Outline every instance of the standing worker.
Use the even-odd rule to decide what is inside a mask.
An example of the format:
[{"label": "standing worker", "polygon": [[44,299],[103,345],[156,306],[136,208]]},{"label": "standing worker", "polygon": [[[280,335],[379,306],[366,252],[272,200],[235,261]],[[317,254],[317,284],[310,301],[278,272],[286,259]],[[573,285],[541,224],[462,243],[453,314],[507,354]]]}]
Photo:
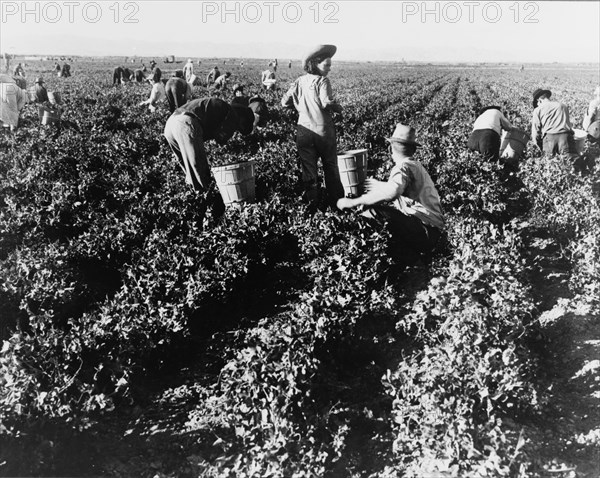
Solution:
[{"label": "standing worker", "polygon": [[[401,246],[398,252],[405,246],[419,253],[430,253],[440,238],[445,222],[438,193],[432,180],[420,161],[413,159],[417,149],[421,145],[417,142],[414,128],[398,123],[393,135],[386,139],[390,144],[394,165],[390,172],[387,183],[367,178],[365,185],[365,194],[355,198],[340,198],[337,204],[340,210],[362,206],[366,208],[362,215],[381,224],[387,224],[394,240]],[[385,204],[391,201],[391,205]]]},{"label": "standing worker", "polygon": [[19,119],[20,112],[27,101],[27,92],[18,86],[15,80],[8,75],[4,74],[0,74],[0,124],[3,128],[10,129],[11,132],[17,128]]},{"label": "standing worker", "polygon": [[319,205],[321,195],[319,186],[318,159],[322,160],[329,206],[335,207],[337,200],[345,195],[341,181],[337,161],[336,133],[332,113],[342,114],[342,107],[334,100],[330,82],[327,76],[331,69],[331,60],[338,48],[333,45],[319,45],[307,54],[303,61],[303,68],[307,73],[296,80],[282,98],[281,103],[284,107],[293,107],[299,112],[296,141],[302,168],[302,179],[305,191],[305,199],[313,210]]},{"label": "standing worker", "polygon": [[[224,145],[233,135],[237,131],[244,135],[251,134],[258,120],[250,108],[239,105],[231,105],[218,98],[205,98],[190,101],[178,109],[170,116],[165,125],[164,134],[175,157],[185,176],[185,181],[196,191],[201,193],[207,191],[211,182],[210,165],[205,151],[204,142],[213,138],[219,145]],[[213,213],[220,216],[224,211],[224,205],[221,196],[217,193],[213,198]]]},{"label": "standing worker", "polygon": [[470,150],[480,152],[484,159],[497,161],[499,158],[499,154],[501,143],[501,130],[510,131],[514,128],[500,110],[500,106],[488,106],[480,109],[467,145]]},{"label": "standing worker", "polygon": [[183,68],[183,72],[185,81],[189,83],[191,82],[191,79],[194,74],[194,67],[193,62],[191,58],[189,58]]},{"label": "standing worker", "polygon": [[177,70],[175,73],[176,76],[169,79],[166,84],[165,87],[166,96],[169,104],[169,108],[170,112],[174,112],[178,108],[187,102],[192,99],[192,92],[190,84],[185,81],[182,70]]},{"label": "standing worker", "polygon": [[550,98],[552,94],[550,90],[544,89],[536,89],[533,94],[533,104],[534,108],[532,120],[532,138],[543,152],[550,155],[564,155],[573,160],[578,159],[574,138],[574,132],[570,122],[569,113],[567,106],[557,101],[551,101]]}]

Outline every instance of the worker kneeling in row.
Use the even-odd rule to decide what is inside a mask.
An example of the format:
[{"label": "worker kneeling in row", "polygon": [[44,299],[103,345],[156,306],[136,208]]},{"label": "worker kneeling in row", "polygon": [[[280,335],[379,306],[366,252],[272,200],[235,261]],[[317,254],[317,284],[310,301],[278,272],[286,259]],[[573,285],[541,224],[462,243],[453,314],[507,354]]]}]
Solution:
[{"label": "worker kneeling in row", "polygon": [[420,162],[412,158],[420,145],[417,141],[414,128],[398,123],[392,137],[386,138],[390,144],[392,157],[395,164],[391,171],[387,183],[368,178],[365,183],[365,194],[355,198],[342,198],[337,201],[337,207],[342,210],[361,206],[366,208],[362,215],[381,224],[387,223],[393,238],[401,245],[421,253],[430,253],[438,242],[445,224],[439,196],[431,178]]}]

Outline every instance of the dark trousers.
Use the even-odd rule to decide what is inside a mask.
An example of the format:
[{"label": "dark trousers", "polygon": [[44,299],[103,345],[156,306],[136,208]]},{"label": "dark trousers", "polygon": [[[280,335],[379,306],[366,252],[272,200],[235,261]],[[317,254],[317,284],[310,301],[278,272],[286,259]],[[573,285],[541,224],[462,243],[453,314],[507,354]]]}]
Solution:
[{"label": "dark trousers", "polygon": [[469,138],[467,146],[470,150],[479,152],[486,160],[498,160],[501,143],[500,135],[492,129],[482,129],[480,130],[474,130]]},{"label": "dark trousers", "polygon": [[363,215],[368,218],[374,219],[377,223],[386,225],[389,229],[393,239],[397,242],[399,247],[405,246],[415,251],[423,253],[431,252],[437,243],[441,236],[441,232],[439,228],[424,224],[418,217],[411,215],[406,215],[394,207],[382,205],[376,205],[370,207]]},{"label": "dark trousers", "polygon": [[553,134],[547,133],[543,139],[543,152],[551,155],[563,155],[571,159],[575,159],[579,156],[576,149],[573,133],[559,133]]},{"label": "dark trousers", "polygon": [[319,190],[318,159],[321,159],[323,166],[325,182],[329,205],[335,206],[337,200],[344,196],[344,190],[341,181],[337,161],[336,136],[334,130],[329,131],[322,135],[315,132],[301,125],[297,125],[297,134],[296,141],[301,162],[302,170],[302,178],[307,200],[314,205],[319,201]]}]

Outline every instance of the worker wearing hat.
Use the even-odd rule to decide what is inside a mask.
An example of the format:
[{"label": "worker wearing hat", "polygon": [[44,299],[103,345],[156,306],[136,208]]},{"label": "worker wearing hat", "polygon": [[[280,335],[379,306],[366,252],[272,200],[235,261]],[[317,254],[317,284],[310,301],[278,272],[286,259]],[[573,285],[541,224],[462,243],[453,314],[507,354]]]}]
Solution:
[{"label": "worker wearing hat", "polygon": [[533,94],[533,105],[534,109],[532,119],[532,138],[543,152],[550,155],[564,155],[574,160],[578,157],[574,139],[574,132],[570,122],[569,113],[567,106],[557,101],[550,100],[552,94],[550,90],[544,89],[536,89]]},{"label": "worker wearing hat", "polygon": [[499,106],[487,106],[480,109],[467,145],[470,150],[480,152],[484,159],[493,160],[498,160],[501,143],[501,130],[510,131],[514,128],[503,114]]},{"label": "worker wearing hat", "polygon": [[342,113],[342,106],[334,100],[331,85],[327,76],[331,68],[331,59],[338,49],[333,45],[318,45],[304,57],[303,68],[307,73],[295,81],[282,98],[281,103],[284,107],[295,108],[298,112],[296,141],[302,169],[302,179],[305,191],[305,199],[314,210],[321,203],[320,198],[318,167],[318,159],[322,159],[328,202],[330,206],[335,207],[336,201],[344,195],[337,162],[337,154],[336,131],[332,113]]},{"label": "worker wearing hat", "polygon": [[[211,182],[210,167],[204,145],[205,141],[213,139],[220,145],[224,145],[233,135],[237,131],[244,135],[252,133],[258,120],[250,108],[238,105],[231,105],[218,98],[204,98],[190,101],[176,110],[167,120],[164,130],[164,134],[178,163],[185,175],[185,181],[196,191],[202,193],[207,191]],[[222,200],[218,194],[213,197],[213,212],[220,208],[220,214],[224,208]]]},{"label": "worker wearing hat", "polygon": [[392,136],[386,139],[390,144],[392,158],[394,163],[387,182],[370,179],[365,180],[365,194],[355,198],[340,198],[337,203],[338,208],[342,210],[358,207],[366,208],[362,215],[382,224],[387,224],[394,238],[401,244],[419,252],[430,252],[440,237],[445,223],[439,195],[431,178],[421,163],[412,157],[420,145],[416,140],[416,134],[414,128],[401,124],[397,124]]},{"label": "worker wearing hat", "polygon": [[44,81],[42,77],[38,77],[35,81],[33,88],[32,94],[30,95],[33,100],[38,103],[44,103],[49,101],[49,99],[46,87],[44,85]]}]

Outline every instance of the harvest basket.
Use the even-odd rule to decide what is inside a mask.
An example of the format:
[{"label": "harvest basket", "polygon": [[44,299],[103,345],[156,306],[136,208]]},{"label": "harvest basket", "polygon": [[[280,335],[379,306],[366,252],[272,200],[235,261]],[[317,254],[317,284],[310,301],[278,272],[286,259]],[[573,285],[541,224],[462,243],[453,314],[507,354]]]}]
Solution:
[{"label": "harvest basket", "polygon": [[212,167],[211,169],[220,193],[226,205],[237,205],[241,203],[251,203],[255,202],[255,183],[254,170],[255,160],[216,167]]},{"label": "harvest basket", "polygon": [[367,171],[368,149],[357,149],[344,152],[338,156],[338,166],[340,177],[346,197],[357,197],[364,193],[364,185]]},{"label": "harvest basket", "polygon": [[40,107],[38,111],[41,118],[41,123],[44,125],[48,125],[55,124],[60,122],[60,111],[57,109],[53,109],[46,107]]},{"label": "harvest basket", "polygon": [[582,154],[584,152],[585,148],[585,142],[588,134],[587,131],[582,130],[578,129],[574,129],[574,139],[576,151],[578,154]]},{"label": "harvest basket", "polygon": [[524,151],[530,138],[529,134],[523,130],[516,128],[508,132],[503,133],[500,151],[501,157],[507,159],[516,159],[520,158]]}]

